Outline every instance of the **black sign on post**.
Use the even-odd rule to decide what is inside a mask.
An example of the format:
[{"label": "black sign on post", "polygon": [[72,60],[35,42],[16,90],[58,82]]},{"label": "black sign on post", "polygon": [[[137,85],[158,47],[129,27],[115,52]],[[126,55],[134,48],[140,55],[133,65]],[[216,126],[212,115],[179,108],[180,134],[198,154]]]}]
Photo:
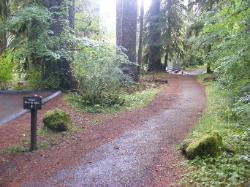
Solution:
[{"label": "black sign on post", "polygon": [[23,108],[26,109],[31,110],[31,137],[30,150],[32,151],[37,149],[37,110],[42,109],[42,98],[41,96],[33,95],[35,96],[24,97],[23,100]]}]

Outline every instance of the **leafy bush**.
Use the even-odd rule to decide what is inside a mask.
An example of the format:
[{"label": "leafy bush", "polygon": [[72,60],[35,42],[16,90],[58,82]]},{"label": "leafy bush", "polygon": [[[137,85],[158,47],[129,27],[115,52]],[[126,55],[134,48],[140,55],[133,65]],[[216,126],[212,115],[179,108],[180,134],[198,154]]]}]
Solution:
[{"label": "leafy bush", "polygon": [[[69,62],[71,61],[73,44],[72,34],[70,34],[70,29],[68,25],[68,17],[65,13],[66,9],[58,7],[54,7],[53,10],[46,7],[46,1],[23,3],[19,4],[16,0],[18,6],[17,10],[13,11],[13,15],[8,17],[5,23],[0,26],[0,33],[4,32],[9,34],[8,48],[12,50],[15,58],[17,72],[27,74],[32,88],[58,88],[60,85],[60,88],[68,89],[71,82],[70,78],[71,78]],[[59,16],[62,28],[62,32],[58,33],[55,33],[53,26],[55,20],[52,19],[56,16]],[[39,70],[42,73],[38,73]]]},{"label": "leafy bush", "polygon": [[71,126],[71,122],[70,115],[61,110],[57,109],[56,110],[50,111],[48,111],[45,115],[43,119],[44,126],[54,131],[66,131],[70,130]]},{"label": "leafy bush", "polygon": [[122,105],[124,101],[120,97],[121,88],[128,84],[129,78],[123,74],[120,68],[121,64],[129,63],[127,56],[118,49],[106,43],[102,42],[98,42],[87,40],[81,40],[80,50],[76,53],[74,63],[72,64],[73,74],[78,83],[78,94],[81,98],[82,102],[87,105],[109,105],[109,106],[117,104]]},{"label": "leafy bush", "polygon": [[40,58],[45,56],[51,58],[57,55],[51,51],[48,47],[50,40],[48,32],[50,25],[52,21],[50,12],[44,7],[40,7],[37,5],[28,3],[31,4],[22,8],[17,11],[14,16],[10,17],[3,26],[4,30],[9,33],[13,34],[13,36],[9,46],[9,48],[12,48],[15,53],[16,58],[21,61],[29,57],[36,58]]},{"label": "leafy bush", "polygon": [[28,78],[29,86],[33,89],[55,89],[59,87],[60,82],[59,77],[51,75],[45,79],[42,76],[42,71],[33,69],[29,71]]},{"label": "leafy bush", "polygon": [[230,1],[220,1],[214,4],[214,8],[210,11],[204,12],[198,20],[204,21],[204,28],[202,25],[200,35],[192,40],[193,44],[193,50],[199,51],[191,54],[199,58],[203,59],[203,62],[209,64],[211,69],[215,71],[216,76],[221,88],[227,90],[226,98],[228,96],[228,111],[231,110],[230,117],[244,125],[249,119],[249,107],[250,103],[249,100],[242,102],[245,98],[250,96],[250,89],[245,89],[250,87],[250,52],[250,37],[249,33],[250,21],[250,13],[249,2],[244,0],[234,0]]},{"label": "leafy bush", "polygon": [[12,60],[12,56],[10,52],[8,52],[4,53],[1,57],[0,55],[0,89],[6,89],[7,85],[13,78],[13,74],[14,74],[13,70],[14,68],[14,64]]},{"label": "leafy bush", "polygon": [[157,94],[159,90],[155,89],[148,89],[141,92],[135,92],[131,94],[125,94],[120,96],[120,98],[124,101],[124,105],[116,104],[111,107],[109,106],[103,106],[98,104],[94,105],[86,105],[85,102],[82,102],[81,98],[82,97],[77,94],[69,94],[67,98],[72,105],[78,109],[88,112],[93,113],[113,113],[122,111],[126,111],[146,106],[148,104],[154,99]]}]

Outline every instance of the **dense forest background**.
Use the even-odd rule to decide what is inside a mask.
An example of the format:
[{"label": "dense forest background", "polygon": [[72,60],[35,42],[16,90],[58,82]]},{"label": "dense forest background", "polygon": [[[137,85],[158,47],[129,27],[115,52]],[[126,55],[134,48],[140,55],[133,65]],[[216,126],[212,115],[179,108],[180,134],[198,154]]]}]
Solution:
[{"label": "dense forest background", "polygon": [[[232,105],[238,113],[245,111],[249,113],[249,109],[243,109],[249,101],[250,88],[249,83],[250,78],[249,27],[249,0],[233,0],[229,1],[217,0],[206,1],[202,0],[192,0],[188,1],[176,0],[153,0],[148,10],[144,12],[143,2],[120,0],[116,1],[116,47],[104,39],[104,31],[101,27],[100,10],[98,1],[94,2],[89,0],[55,0],[51,1],[33,0],[2,0],[0,4],[0,22],[1,26],[0,43],[0,82],[1,88],[13,87],[18,88],[20,81],[28,81],[28,87],[38,89],[54,89],[58,88],[65,89],[79,88],[84,92],[91,90],[87,95],[100,95],[101,90],[118,90],[128,79],[139,81],[141,73],[147,71],[165,71],[169,61],[173,61],[182,66],[206,65],[208,73],[213,73],[222,88],[228,90]],[[92,90],[94,84],[99,92]]]},{"label": "dense forest background", "polygon": [[[231,95],[232,105],[242,107],[249,102],[249,57],[249,0],[233,0],[229,1],[217,0],[206,1],[200,0],[190,0],[188,3],[180,0],[153,0],[148,11],[144,13],[143,3],[138,3],[137,1],[117,0],[116,39],[117,47],[103,41],[103,32],[101,28],[98,2],[87,0],[55,0],[51,1],[31,0],[2,0],[0,4],[0,22],[1,26],[0,45],[0,79],[1,89],[9,86],[18,87],[15,83],[25,80],[29,82],[28,86],[37,89],[45,88],[50,89],[60,88],[69,89],[82,86],[84,90],[91,80],[99,82],[99,86],[104,82],[110,82],[106,74],[115,73],[112,85],[117,85],[120,80],[130,77],[135,81],[139,81],[140,73],[144,71],[165,71],[169,60],[182,66],[199,65],[206,65],[208,74],[214,72],[216,77],[222,88],[228,90]],[[121,69],[124,75],[131,75],[126,78],[121,75]],[[94,73],[98,78],[91,77]]]},{"label": "dense forest background", "polygon": [[[207,73],[206,79],[213,82],[218,89],[212,94],[223,94],[223,103],[218,100],[213,104],[224,106],[212,109],[220,112],[211,115],[225,119],[225,126],[220,129],[224,134],[227,141],[240,147],[236,156],[226,155],[219,160],[197,160],[191,164],[201,165],[207,163],[203,170],[209,169],[209,174],[205,182],[214,181],[210,179],[215,177],[217,181],[223,176],[227,174],[225,183],[232,179],[236,187],[244,182],[247,169],[245,162],[249,160],[249,149],[245,147],[249,139],[250,103],[250,0],[152,0],[149,9],[144,8],[144,1],[116,0],[116,28],[116,33],[107,33],[103,26],[100,11],[99,1],[85,0],[0,0],[0,90],[12,89],[16,90],[31,89],[54,89],[69,90],[76,93],[72,99],[83,105],[113,106],[125,104],[121,94],[139,85],[143,74],[153,72],[166,72],[170,62],[180,69],[191,68],[205,68]],[[196,181],[207,171],[198,170]],[[233,137],[228,137],[229,131],[222,131],[226,129],[233,129]],[[207,119],[211,124],[212,117]],[[231,176],[235,171],[238,175]],[[237,170],[240,164],[242,170]],[[234,125],[229,127],[229,123]],[[215,169],[211,169],[212,165]]]}]

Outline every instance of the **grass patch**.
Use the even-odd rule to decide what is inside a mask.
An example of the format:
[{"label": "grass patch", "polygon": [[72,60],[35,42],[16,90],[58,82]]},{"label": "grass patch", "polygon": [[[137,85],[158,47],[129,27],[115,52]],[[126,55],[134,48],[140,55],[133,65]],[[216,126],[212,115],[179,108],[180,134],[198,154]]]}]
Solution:
[{"label": "grass patch", "polygon": [[[12,145],[4,149],[0,150],[0,153],[10,154],[14,154],[21,153],[30,152],[30,149],[29,144],[27,145]],[[42,141],[42,142],[37,144],[37,149],[44,149],[50,146],[50,143],[46,141]]]},{"label": "grass patch", "polygon": [[[38,140],[37,145],[37,149],[45,149],[52,146],[57,145],[66,138],[68,138],[75,133],[79,131],[79,129],[75,128],[73,128],[69,131],[62,132],[60,133],[54,132],[51,130],[45,127],[41,128],[39,128],[37,132],[37,136]],[[0,150],[0,153],[12,154],[28,152],[30,151],[30,143],[29,136],[24,135],[21,139],[21,143],[18,145],[12,145],[6,148]]]},{"label": "grass patch", "polygon": [[[191,161],[186,161],[182,164],[188,171],[183,180],[183,186],[247,186],[250,174],[250,164],[249,153],[250,149],[249,144],[249,124],[240,124],[230,118],[230,110],[227,99],[227,93],[217,86],[216,82],[206,82],[206,90],[208,98],[208,105],[206,113],[203,116],[196,127],[188,137],[186,141],[190,141],[208,133],[216,131],[222,136],[224,145],[223,153],[219,156],[214,158],[209,157],[197,158]],[[206,75],[202,75],[199,80],[203,80]]]},{"label": "grass patch", "polygon": [[159,90],[154,88],[150,88],[152,89],[148,89],[141,92],[135,92],[131,94],[124,94],[120,96],[124,99],[124,104],[122,105],[114,105],[110,106],[106,105],[86,105],[82,103],[80,97],[76,94],[67,94],[66,98],[73,106],[79,110],[84,112],[95,113],[114,113],[118,112],[127,111],[143,107],[149,104],[155,97],[158,94]]},{"label": "grass patch", "polygon": [[29,150],[29,148],[24,146],[18,145],[12,145],[6,148],[1,150],[2,153],[13,154],[25,152],[28,152]]},{"label": "grass patch", "polygon": [[199,65],[189,66],[184,68],[185,71],[194,71],[198,69],[204,69],[205,71],[206,67],[206,66],[202,64],[203,65]]},{"label": "grass patch", "polygon": [[38,148],[46,148],[52,146],[57,145],[69,138],[75,134],[84,130],[77,126],[74,126],[76,127],[72,127],[69,131],[60,132],[56,132],[46,127],[41,127],[43,128],[38,129],[38,136],[41,140],[41,145],[38,146]]}]

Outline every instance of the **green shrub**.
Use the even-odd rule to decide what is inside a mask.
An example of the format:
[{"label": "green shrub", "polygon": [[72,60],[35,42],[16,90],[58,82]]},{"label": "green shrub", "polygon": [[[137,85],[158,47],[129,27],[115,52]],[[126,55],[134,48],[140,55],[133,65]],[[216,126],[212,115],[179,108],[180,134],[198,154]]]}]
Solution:
[{"label": "green shrub", "polygon": [[236,120],[237,120],[239,124],[247,126],[248,125],[249,127],[250,121],[250,92],[248,92],[245,96],[241,97],[237,102],[233,104],[232,111],[234,115]]},{"label": "green shrub", "polygon": [[116,104],[112,106],[102,106],[97,104],[95,105],[86,105],[83,101],[82,103],[81,97],[77,94],[70,94],[67,96],[67,100],[76,108],[86,112],[93,113],[114,113],[123,111],[127,111],[143,107],[149,104],[155,97],[158,94],[159,90],[157,89],[148,89],[141,92],[135,92],[131,94],[120,95],[120,99],[125,102],[124,103],[123,105]]},{"label": "green shrub", "polygon": [[13,78],[14,71],[13,73],[14,66],[14,63],[12,61],[12,56],[10,52],[8,52],[4,53],[1,57],[0,55],[0,89],[6,89],[7,87],[7,85]]},{"label": "green shrub", "polygon": [[44,127],[45,127],[54,131],[59,131],[59,132],[63,131],[67,131],[70,130],[71,126],[71,120],[70,115],[61,110],[57,109],[56,110],[50,111],[48,111],[45,115],[43,119]]},{"label": "green shrub", "polygon": [[81,101],[87,105],[96,105],[96,104],[104,106],[106,105],[111,106],[116,104],[121,105],[125,102],[120,98],[121,88],[129,83],[129,78],[123,74],[120,68],[122,64],[129,63],[127,56],[118,49],[106,43],[101,42],[97,42],[86,40],[81,43],[80,49],[75,56],[74,64],[72,64],[73,74],[78,83],[78,94],[81,98]]},{"label": "green shrub", "polygon": [[55,89],[59,87],[60,81],[58,77],[56,76],[51,75],[45,79],[42,76],[42,71],[38,69],[31,69],[28,74],[28,78],[29,86],[33,89]]},{"label": "green shrub", "polygon": [[199,157],[206,156],[218,156],[220,152],[220,150],[222,146],[222,140],[221,136],[217,133],[211,133],[213,134],[208,134],[203,136],[199,139],[192,142],[186,149],[186,154],[189,159],[193,159],[197,156],[201,156]]}]

